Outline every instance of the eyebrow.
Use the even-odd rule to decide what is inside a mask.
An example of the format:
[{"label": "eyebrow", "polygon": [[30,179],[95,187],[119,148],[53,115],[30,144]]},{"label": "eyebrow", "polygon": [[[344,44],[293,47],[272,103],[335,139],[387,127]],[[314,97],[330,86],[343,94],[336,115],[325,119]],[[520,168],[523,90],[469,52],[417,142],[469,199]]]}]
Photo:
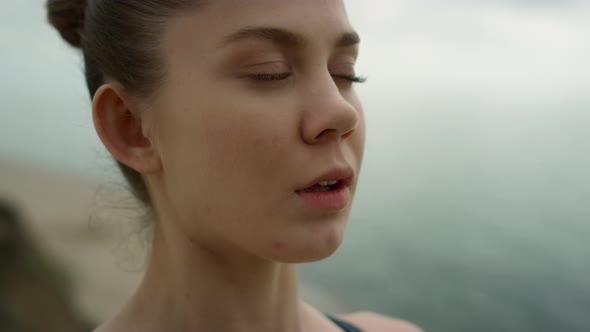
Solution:
[{"label": "eyebrow", "polygon": [[[301,35],[285,29],[273,27],[248,27],[242,28],[224,37],[221,46],[227,46],[228,44],[248,39],[256,39],[270,42],[284,46],[305,47],[308,43],[307,39]],[[354,46],[360,43],[360,38],[358,34],[353,31],[342,33],[335,43],[335,48],[341,48]]]}]

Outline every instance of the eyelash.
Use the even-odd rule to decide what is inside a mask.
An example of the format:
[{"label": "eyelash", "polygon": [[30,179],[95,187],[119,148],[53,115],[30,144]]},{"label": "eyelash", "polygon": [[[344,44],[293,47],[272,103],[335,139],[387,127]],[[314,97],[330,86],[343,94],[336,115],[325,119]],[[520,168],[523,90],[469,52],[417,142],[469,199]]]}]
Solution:
[{"label": "eyelash", "polygon": [[280,73],[276,74],[256,74],[248,75],[248,77],[257,81],[266,81],[283,80],[288,78],[293,74],[289,73]]},{"label": "eyelash", "polygon": [[[268,81],[283,80],[289,78],[293,73],[280,73],[278,74],[256,74],[248,75],[248,77],[254,80],[259,81]],[[362,83],[366,82],[367,78],[363,76],[349,75],[333,75],[333,77],[344,79],[354,83]]]},{"label": "eyelash", "polygon": [[345,79],[354,83],[365,83],[367,79],[368,78],[364,76],[348,75],[335,75],[334,77]]}]

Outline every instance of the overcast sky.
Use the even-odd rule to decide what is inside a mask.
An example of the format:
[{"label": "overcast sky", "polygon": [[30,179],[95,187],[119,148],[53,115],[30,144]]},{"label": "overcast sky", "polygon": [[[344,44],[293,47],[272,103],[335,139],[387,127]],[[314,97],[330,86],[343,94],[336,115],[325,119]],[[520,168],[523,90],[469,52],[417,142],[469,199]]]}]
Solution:
[{"label": "overcast sky", "polygon": [[[503,100],[510,105],[499,110],[509,115],[534,109],[515,105],[575,104],[588,108],[590,102],[590,0],[496,0],[482,1],[454,0],[447,1],[421,0],[378,1],[374,0],[348,0],[349,17],[363,38],[358,70],[369,77],[369,82],[359,88],[371,125],[387,124],[400,105],[412,105],[432,101],[432,107],[420,108],[422,112],[443,112],[462,100],[469,99],[485,103],[490,100]],[[96,172],[94,164],[102,150],[91,123],[88,96],[83,80],[81,60],[77,53],[60,40],[56,32],[45,23],[44,1],[40,0],[7,1],[0,6],[0,65],[3,74],[0,83],[0,158],[18,158],[80,171]],[[470,112],[485,112],[483,107]]]}]

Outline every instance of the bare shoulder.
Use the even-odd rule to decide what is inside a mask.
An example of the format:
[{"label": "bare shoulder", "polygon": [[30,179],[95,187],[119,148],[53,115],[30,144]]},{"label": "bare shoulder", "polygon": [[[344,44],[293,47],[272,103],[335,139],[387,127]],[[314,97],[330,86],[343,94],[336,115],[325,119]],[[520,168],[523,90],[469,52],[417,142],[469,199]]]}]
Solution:
[{"label": "bare shoulder", "polygon": [[423,332],[423,330],[417,326],[409,322],[385,316],[377,313],[365,311],[350,313],[351,314],[340,315],[341,318],[357,326],[365,332]]}]

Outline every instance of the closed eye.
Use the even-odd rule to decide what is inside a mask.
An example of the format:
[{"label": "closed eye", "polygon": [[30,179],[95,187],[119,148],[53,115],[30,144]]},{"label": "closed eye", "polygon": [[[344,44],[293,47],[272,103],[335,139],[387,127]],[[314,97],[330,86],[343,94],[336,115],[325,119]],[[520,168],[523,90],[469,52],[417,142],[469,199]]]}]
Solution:
[{"label": "closed eye", "polygon": [[268,81],[283,80],[288,78],[292,76],[292,73],[288,72],[286,73],[266,73],[250,74],[246,76],[249,78],[258,81]]},{"label": "closed eye", "polygon": [[[285,73],[265,73],[253,74],[247,75],[248,78],[253,80],[260,81],[272,81],[283,80],[288,78],[292,76],[292,73],[289,72]],[[351,75],[332,75],[334,78],[341,79],[354,83],[362,83],[366,82],[367,78],[363,76]]]},{"label": "closed eye", "polygon": [[356,83],[365,83],[367,79],[368,78],[364,76],[348,75],[331,75],[335,78],[344,79],[351,82]]}]

